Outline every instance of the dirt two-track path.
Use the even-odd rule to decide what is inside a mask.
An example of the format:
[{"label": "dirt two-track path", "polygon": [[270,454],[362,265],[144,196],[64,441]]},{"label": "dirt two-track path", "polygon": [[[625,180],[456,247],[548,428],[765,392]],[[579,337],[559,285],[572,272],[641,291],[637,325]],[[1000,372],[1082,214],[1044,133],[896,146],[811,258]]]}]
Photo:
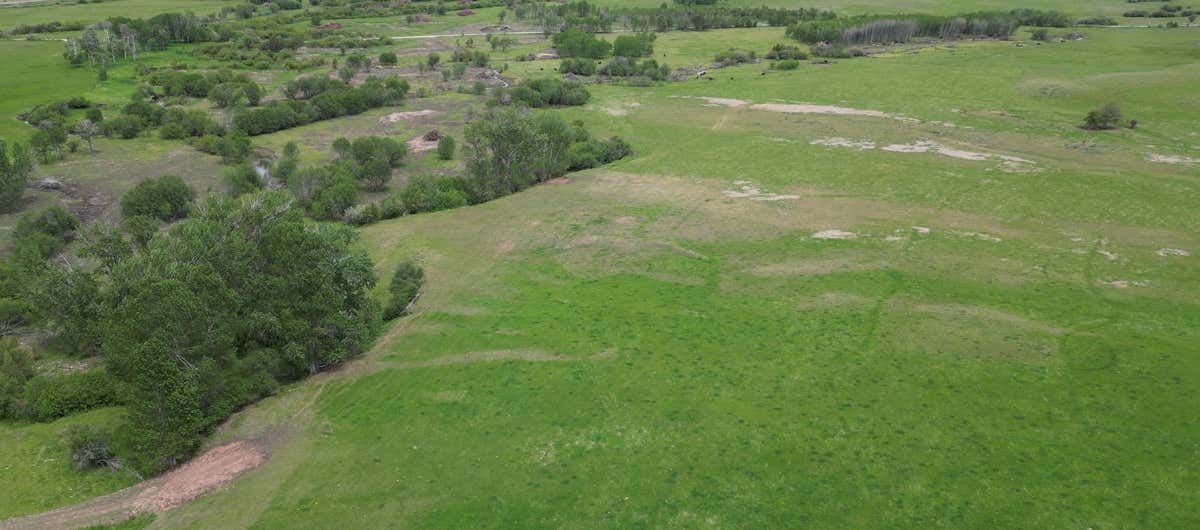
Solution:
[{"label": "dirt two-track path", "polygon": [[145,481],[120,491],[81,503],[42,513],[0,521],[0,530],[60,528],[74,528],[121,522],[137,514],[164,511],[207,493],[232,480],[241,474],[261,464],[269,457],[264,447],[250,441],[238,440],[212,448],[185,464],[160,477]]}]

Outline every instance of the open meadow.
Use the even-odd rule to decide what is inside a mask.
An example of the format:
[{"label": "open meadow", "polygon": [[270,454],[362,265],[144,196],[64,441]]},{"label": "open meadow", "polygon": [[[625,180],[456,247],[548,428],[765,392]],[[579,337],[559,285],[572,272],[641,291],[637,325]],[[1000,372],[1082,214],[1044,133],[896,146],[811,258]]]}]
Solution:
[{"label": "open meadow", "polygon": [[[13,485],[0,499],[0,529],[120,523],[133,511],[148,512],[130,528],[1200,528],[1200,416],[1200,26],[1174,28],[1051,28],[1051,39],[1035,41],[1028,26],[1006,39],[926,40],[864,47],[867,57],[804,60],[788,71],[764,61],[717,68],[713,57],[731,48],[765,54],[774,44],[796,44],[780,26],[659,33],[651,57],[685,74],[645,85],[586,78],[586,104],[532,110],[631,145],[632,155],[478,204],[393,218],[355,228],[380,280],[370,293],[383,300],[399,263],[410,258],[424,270],[424,283],[407,316],[386,322],[361,357],[278,388],[206,433],[199,454],[244,443],[258,458],[203,495],[143,505],[133,493],[79,504],[137,483],[129,469],[76,471],[62,434],[74,423],[119,428],[123,407],[100,408],[48,422],[0,421],[0,482]],[[542,35],[521,35],[511,49],[491,51],[491,64],[455,78],[425,72],[429,52],[451,56],[456,36],[372,42],[368,54],[396,53],[395,72],[414,84],[405,101],[253,136],[254,155],[275,160],[293,144],[304,167],[344,160],[334,141],[371,135],[408,142],[410,153],[383,190],[357,188],[358,200],[378,202],[424,174],[445,177],[472,170],[465,140],[453,160],[412,150],[431,129],[463,139],[501,87],[559,74],[557,57],[526,60],[553,47]],[[70,193],[27,191],[21,211],[0,215],[5,242],[25,209],[61,203],[88,221],[118,223],[120,196],[146,178],[177,174],[201,197],[225,192],[227,166],[182,141],[144,134],[132,140],[98,139],[96,154],[74,154],[37,170],[72,184]],[[14,118],[34,105],[82,94],[114,111],[140,83],[132,64],[119,65],[102,84],[91,69],[66,66],[58,41],[0,40],[0,137],[25,140],[34,129]],[[930,13],[939,15],[1025,7],[1118,18],[1131,4],[1124,1],[832,0],[815,7],[848,14]],[[496,22],[497,6],[469,16],[439,15],[420,25],[399,15],[331,20],[389,38],[472,31]],[[147,16],[166,10],[160,0],[109,0],[93,6],[0,7],[1,25],[114,15]],[[282,100],[280,87],[304,74],[335,77],[325,66],[291,69],[252,70],[272,100]],[[146,55],[146,64],[217,66],[188,45]],[[1119,103],[1124,121],[1111,131],[1081,128],[1090,110]],[[230,2],[176,2],[171,10],[216,11]],[[793,2],[728,0],[730,6],[798,7]],[[655,7],[658,0],[604,0],[601,5]],[[336,49],[313,46],[305,54],[346,61]],[[222,111],[199,99],[190,107],[223,116]]]}]

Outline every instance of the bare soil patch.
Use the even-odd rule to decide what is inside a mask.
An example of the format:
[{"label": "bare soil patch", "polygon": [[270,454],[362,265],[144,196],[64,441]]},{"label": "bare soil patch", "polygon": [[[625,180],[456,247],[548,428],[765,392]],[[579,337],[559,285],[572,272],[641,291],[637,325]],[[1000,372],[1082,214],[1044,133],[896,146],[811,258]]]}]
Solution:
[{"label": "bare soil patch", "polygon": [[406,144],[409,154],[417,154],[436,149],[439,142],[435,140],[427,140],[422,136],[417,136],[407,141]]},{"label": "bare soil patch", "polygon": [[1155,154],[1151,153],[1147,158],[1147,160],[1152,162],[1169,164],[1174,165],[1190,165],[1200,163],[1200,160],[1184,156]]},{"label": "bare soil patch", "polygon": [[74,528],[99,524],[111,524],[123,521],[139,513],[161,512],[217,489],[243,473],[260,465],[268,458],[267,452],[252,441],[240,440],[212,448],[184,465],[157,478],[143,482],[121,491],[82,503],[39,514],[6,520],[0,523],[1,530],[52,528]]},{"label": "bare soil patch", "polygon": [[858,237],[855,233],[836,229],[830,229],[817,232],[811,236],[815,239],[853,239]]},{"label": "bare soil patch", "polygon": [[421,117],[429,116],[437,114],[437,111],[426,109],[425,110],[413,111],[406,111],[391,113],[380,118],[380,123],[395,123]]},{"label": "bare soil patch", "polygon": [[733,198],[746,198],[756,201],[765,201],[769,202],[783,200],[791,200],[798,199],[799,195],[784,195],[767,192],[765,192],[749,181],[735,181],[734,184],[739,188],[736,190],[726,190],[723,192],[726,197]]},{"label": "bare soil patch", "polygon": [[785,113],[818,114],[861,116],[884,118],[895,118],[895,116],[881,111],[852,108],[828,105],[806,104],[766,103],[750,105],[751,109]]}]

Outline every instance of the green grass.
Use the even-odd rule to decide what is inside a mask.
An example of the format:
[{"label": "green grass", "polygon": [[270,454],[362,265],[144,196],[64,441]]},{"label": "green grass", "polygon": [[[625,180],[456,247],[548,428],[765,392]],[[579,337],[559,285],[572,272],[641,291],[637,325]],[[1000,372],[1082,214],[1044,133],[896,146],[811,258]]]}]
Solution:
[{"label": "green grass", "polygon": [[[647,87],[596,86],[589,106],[558,111],[604,134],[620,134],[638,149],[634,159],[476,207],[390,221],[363,229],[384,277],[402,256],[416,255],[430,275],[417,315],[402,322],[358,374],[307,386],[319,397],[309,419],[274,461],[223,491],[163,516],[158,526],[361,527],[992,527],[1096,528],[1196,526],[1195,423],[1186,419],[1200,377],[1196,257],[1159,257],[1159,248],[1200,249],[1200,219],[1190,204],[1200,185],[1193,168],[1148,162],[1150,151],[1198,156],[1190,128],[1198,116],[1188,87],[1200,80],[1191,32],[1094,30],[1084,42],[1019,48],[1004,42],[921,49],[762,76],[765,64],[718,70],[712,80]],[[809,144],[827,137],[870,139],[882,145],[928,139],[967,149],[1029,158],[1037,172],[1009,172],[993,162]],[[721,96],[757,102],[791,101],[880,110],[923,120],[921,124],[870,117],[772,113],[747,107],[716,107],[678,96]],[[661,54],[687,61],[766,29],[703,33],[660,38]],[[1138,129],[1089,134],[1076,128],[1083,113],[1114,97],[1143,122]],[[797,199],[761,202],[724,195],[739,179]],[[813,231],[851,230],[853,240],[814,240]],[[285,401],[271,401],[264,408],[274,418]]]},{"label": "green grass", "polygon": [[0,497],[0,519],[43,511],[106,494],[137,482],[131,474],[106,470],[76,471],[71,464],[69,451],[62,437],[62,431],[73,424],[90,424],[113,428],[119,424],[123,409],[109,408],[82,413],[50,423],[40,424],[24,424],[0,423],[0,475],[4,476],[5,494]]},{"label": "green grass", "polygon": [[175,12],[190,12],[207,15],[219,12],[222,7],[236,5],[235,0],[104,0],[106,1],[83,4],[65,1],[52,1],[43,3],[17,6],[7,6],[0,2],[0,28],[9,29],[18,25],[43,23],[55,21],[64,22],[82,22],[89,23],[115,17],[148,18],[162,13]]},{"label": "green grass", "polygon": [[[1061,43],[968,42],[874,50],[876,56],[774,73],[764,63],[711,71],[712,78],[638,88],[599,84],[585,107],[553,110],[601,135],[619,134],[636,148],[634,158],[480,206],[392,220],[362,230],[384,279],[403,256],[417,256],[429,275],[416,315],[401,321],[369,357],[342,373],[296,385],[241,414],[209,443],[243,436],[277,438],[270,461],[219,491],[154,519],[150,527],[889,527],[1182,528],[1198,526],[1193,407],[1200,378],[1200,221],[1196,167],[1151,162],[1152,153],[1200,158],[1197,31],[1088,29],[1086,40]],[[288,141],[300,142],[305,163],[322,163],[336,137],[386,133],[403,140],[434,127],[457,135],[478,98],[451,94],[258,137],[255,143],[278,151]],[[1,451],[0,478],[27,481],[0,503],[0,518],[59,506],[128,484],[109,475],[79,473],[25,453],[56,444],[53,425],[0,426],[21,451]],[[199,190],[216,185],[219,166],[177,142],[102,142],[100,154],[46,167],[112,197],[143,176],[182,171]],[[784,38],[780,27],[659,35],[655,56],[673,66],[704,65],[725,47],[764,51]],[[831,137],[873,141],[879,146],[930,140],[964,150],[1027,159],[1018,171],[997,161],[814,145]],[[777,113],[752,108],[753,103],[809,103],[875,110],[920,121],[858,116]],[[1119,102],[1139,128],[1095,133],[1078,129],[1085,113],[1110,101]],[[896,9],[938,12],[1012,7],[979,1],[886,3]],[[765,202],[727,196],[739,180],[790,198]],[[1050,3],[1081,15],[1126,8],[1124,1]],[[116,102],[133,86],[119,70],[110,85],[88,90]],[[390,111],[438,109],[430,120],[380,124]],[[550,75],[556,62],[509,63],[519,78]],[[453,169],[425,158],[412,161],[399,175]],[[853,231],[852,240],[815,240],[814,231]],[[737,107],[709,106],[701,97],[738,98],[749,104]],[[62,421],[112,421],[115,411],[100,411]],[[499,60],[545,48],[535,41],[494,57]],[[1164,248],[1185,249],[1191,256],[1159,256]],[[882,3],[834,4],[864,11]]]}]

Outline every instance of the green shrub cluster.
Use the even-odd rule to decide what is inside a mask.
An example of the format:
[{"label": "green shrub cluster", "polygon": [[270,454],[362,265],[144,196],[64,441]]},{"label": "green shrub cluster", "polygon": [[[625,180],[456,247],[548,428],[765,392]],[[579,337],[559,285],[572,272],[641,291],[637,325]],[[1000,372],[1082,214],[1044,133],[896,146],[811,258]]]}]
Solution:
[{"label": "green shrub cluster", "polygon": [[161,177],[144,180],[125,193],[120,200],[120,210],[123,217],[145,216],[165,221],[171,221],[185,217],[195,196],[194,191],[178,176],[166,175]]}]

